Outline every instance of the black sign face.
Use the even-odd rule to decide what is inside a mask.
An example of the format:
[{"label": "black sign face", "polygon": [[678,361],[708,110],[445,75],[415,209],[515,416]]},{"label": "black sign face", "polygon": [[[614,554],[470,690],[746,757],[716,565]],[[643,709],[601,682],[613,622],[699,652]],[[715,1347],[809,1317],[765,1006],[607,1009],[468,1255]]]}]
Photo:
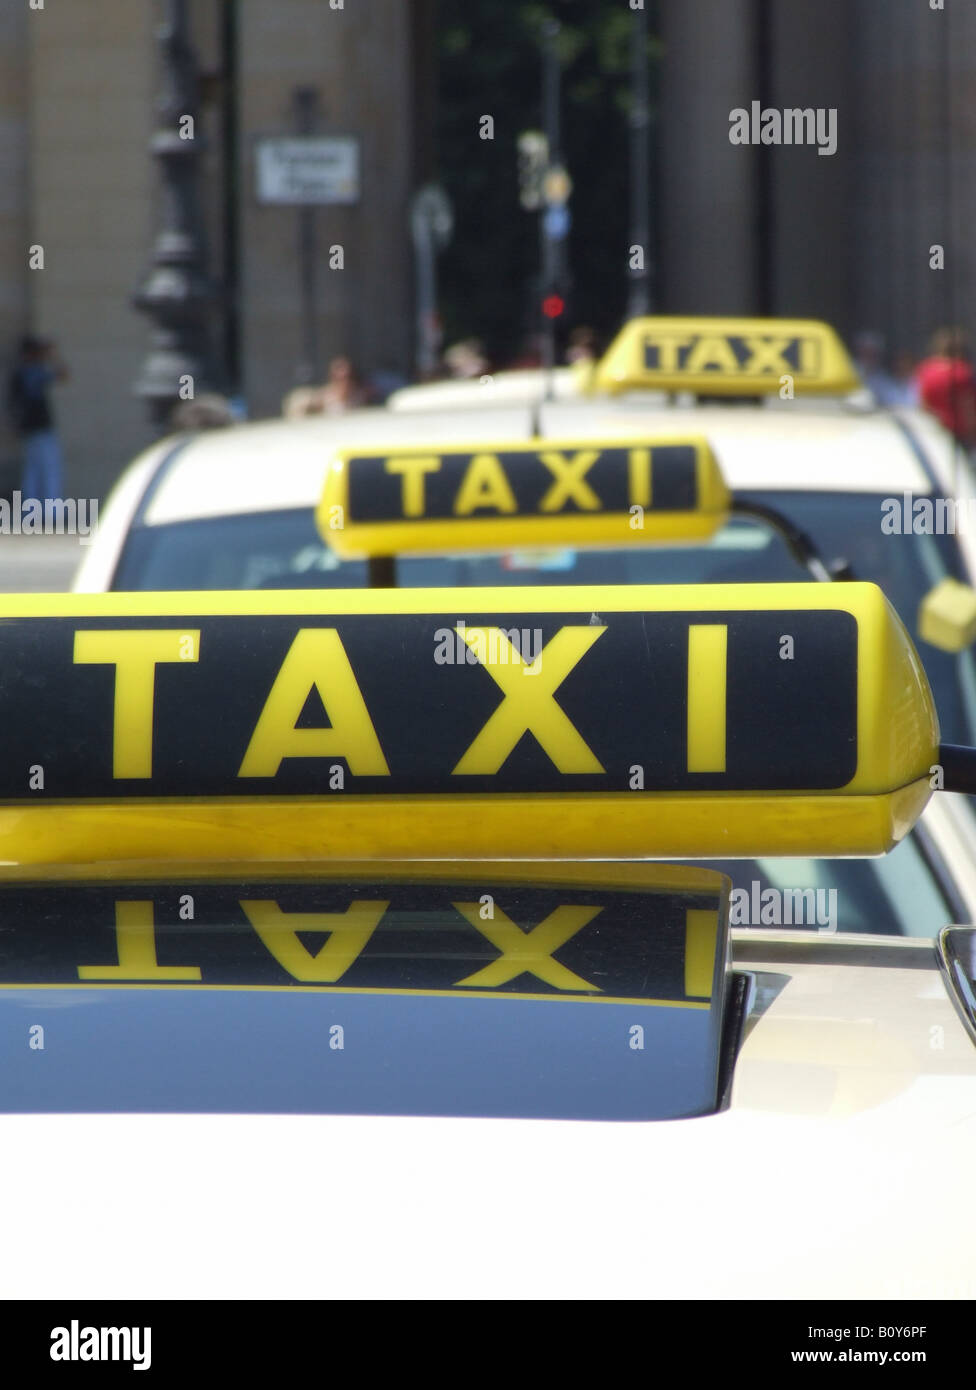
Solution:
[{"label": "black sign face", "polygon": [[776,379],[782,374],[816,374],[819,370],[820,344],[815,337],[794,336],[717,334],[700,333],[677,336],[663,332],[649,335],[644,339],[644,366],[648,371],[666,373],[714,373],[717,377],[767,375]]},{"label": "black sign face", "polygon": [[623,447],[577,446],[570,450],[555,444],[535,449],[492,451],[490,447],[462,452],[366,456],[358,455],[348,458],[348,523],[457,521],[504,516],[546,517],[569,514],[627,513],[634,504],[653,512],[693,512],[699,505],[697,448],[686,444]]},{"label": "black sign face", "polygon": [[857,621],[842,610],[693,612],[485,612],[220,615],[10,619],[0,625],[0,799],[33,802],[138,797],[233,797],[353,794],[389,797],[527,792],[810,790],[843,787],[857,771]]},{"label": "black sign face", "polygon": [[294,987],[363,991],[451,992],[709,1003],[725,961],[727,891],[718,875],[716,891],[633,892],[570,886],[546,887],[494,882],[487,873],[484,882],[287,882],[90,885],[0,889],[0,985],[114,985]]}]

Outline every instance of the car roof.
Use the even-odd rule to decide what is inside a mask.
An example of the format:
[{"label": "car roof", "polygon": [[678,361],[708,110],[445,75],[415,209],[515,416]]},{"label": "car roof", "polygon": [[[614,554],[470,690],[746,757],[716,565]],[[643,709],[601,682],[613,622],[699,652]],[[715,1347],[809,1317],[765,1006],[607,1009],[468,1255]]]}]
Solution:
[{"label": "car roof", "polygon": [[389,446],[531,439],[536,415],[544,435],[557,438],[683,437],[701,432],[713,446],[728,483],[737,490],[789,490],[891,494],[931,491],[931,483],[910,436],[891,413],[816,402],[794,402],[791,411],[744,405],[665,407],[630,396],[617,403],[605,399],[550,402],[537,412],[504,406],[481,410],[414,412],[402,415],[381,408],[301,421],[266,421],[199,433],[177,448],[154,486],[140,521],[151,526],[197,518],[311,507],[320,500],[329,450],[339,444]]},{"label": "car roof", "polygon": [[[406,419],[380,408],[296,421],[274,420],[243,424],[189,436],[173,454],[152,488],[140,521],[151,526],[195,518],[315,506],[321,497],[330,450],[339,445],[366,444],[384,447],[445,442],[461,437],[454,415],[427,415]],[[529,438],[532,424],[526,411],[500,411],[463,419],[463,437],[468,440]]]},{"label": "car roof", "polygon": [[726,481],[733,490],[771,490],[878,493],[929,492],[932,483],[911,437],[890,412],[815,401],[790,402],[788,409],[763,405],[721,404],[664,406],[631,396],[618,401],[558,402],[547,407],[542,416],[544,432],[563,437],[646,436],[664,439],[701,433],[713,448]]},{"label": "car roof", "polygon": [[549,373],[536,368],[498,372],[473,379],[435,381],[402,387],[390,395],[386,403],[388,409],[397,413],[428,412],[432,410],[451,410],[476,409],[502,404],[531,405],[547,393],[559,399],[577,397],[588,376],[588,368],[556,367]]}]

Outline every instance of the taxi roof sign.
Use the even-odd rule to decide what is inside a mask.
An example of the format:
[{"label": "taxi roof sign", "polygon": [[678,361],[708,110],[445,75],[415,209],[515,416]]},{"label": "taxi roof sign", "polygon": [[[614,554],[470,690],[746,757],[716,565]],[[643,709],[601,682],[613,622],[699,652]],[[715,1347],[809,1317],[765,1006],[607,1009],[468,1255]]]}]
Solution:
[{"label": "taxi roof sign", "polygon": [[704,858],[782,854],[881,854],[906,833],[929,798],[931,767],[939,761],[939,731],[928,683],[906,631],[876,585],[849,583],[234,593],[0,597],[0,857],[12,867],[123,861],[245,863],[387,858],[510,859]]},{"label": "taxi roof sign", "polygon": [[646,317],[628,321],[599,362],[593,377],[593,390],[615,393],[644,389],[735,397],[791,392],[843,395],[859,389],[861,381],[839,336],[828,324],[818,321],[759,318],[675,317]]},{"label": "taxi roof sign", "polygon": [[316,516],[320,533],[341,557],[508,549],[514,546],[647,544],[654,541],[689,542],[710,538],[727,519],[732,501],[713,452],[703,438],[616,441],[539,440],[424,448],[339,450],[333,458]]}]

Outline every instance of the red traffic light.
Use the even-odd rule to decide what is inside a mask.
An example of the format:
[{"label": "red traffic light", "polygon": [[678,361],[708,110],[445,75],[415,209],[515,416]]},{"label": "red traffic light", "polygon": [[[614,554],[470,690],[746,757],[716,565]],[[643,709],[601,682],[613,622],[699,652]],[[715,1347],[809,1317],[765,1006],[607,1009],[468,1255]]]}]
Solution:
[{"label": "red traffic light", "polygon": [[545,317],[551,320],[561,317],[565,310],[565,302],[563,298],[557,294],[550,294],[545,297],[542,303],[542,310]]}]

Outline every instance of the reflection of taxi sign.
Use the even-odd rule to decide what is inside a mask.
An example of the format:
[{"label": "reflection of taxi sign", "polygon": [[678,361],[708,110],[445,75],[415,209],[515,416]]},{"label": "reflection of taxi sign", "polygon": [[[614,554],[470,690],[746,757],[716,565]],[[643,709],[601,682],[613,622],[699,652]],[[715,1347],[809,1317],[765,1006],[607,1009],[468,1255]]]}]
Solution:
[{"label": "reflection of taxi sign", "polygon": [[773,393],[811,393],[844,394],[858,389],[860,381],[843,344],[832,328],[818,321],[721,318],[639,318],[626,324],[600,361],[595,372],[594,389],[612,392],[646,389],[728,396]]},{"label": "reflection of taxi sign", "polygon": [[882,852],[907,831],[929,796],[931,766],[938,761],[938,727],[927,682],[906,632],[875,585],[642,586],[215,594],[4,596],[0,601],[3,757],[0,761],[0,856],[12,865],[145,859],[153,862],[424,858],[699,857],[785,853],[822,855]]},{"label": "reflection of taxi sign", "polygon": [[192,880],[109,888],[102,884],[0,885],[0,987],[62,984],[286,987],[553,997],[664,1002],[683,1007],[707,1008],[724,965],[729,882],[708,870],[685,870],[685,883],[655,882],[658,866],[646,866],[649,882],[638,889],[607,881],[604,885],[537,883],[536,866],[523,866],[526,883],[495,880],[488,864],[476,878],[461,871],[440,881],[406,878],[393,867],[379,863],[312,879],[271,878],[228,883]]},{"label": "reflection of taxi sign", "polygon": [[[652,865],[395,864],[370,861],[281,877],[248,870],[242,879],[181,874],[133,881],[0,885],[0,1001],[12,1017],[28,998],[33,1009],[60,1005],[57,1040],[40,1075],[30,1048],[11,1050],[0,1074],[0,1110],[166,1110],[242,1113],[470,1114],[645,1121],[712,1113],[722,1104],[730,1081],[730,1043],[742,1018],[743,996],[729,970],[728,879],[713,871]],[[408,1041],[424,1037],[424,1064]],[[100,1027],[91,1028],[90,1006],[97,1006]]]},{"label": "reflection of taxi sign", "polygon": [[390,555],[409,552],[496,549],[538,545],[646,544],[655,541],[693,541],[711,536],[726,520],[731,500],[714,455],[703,439],[670,440],[665,442],[587,443],[552,440],[498,445],[452,446],[449,452],[412,448],[389,452],[339,451],[332,462],[317,519],[321,533],[341,556]]}]

